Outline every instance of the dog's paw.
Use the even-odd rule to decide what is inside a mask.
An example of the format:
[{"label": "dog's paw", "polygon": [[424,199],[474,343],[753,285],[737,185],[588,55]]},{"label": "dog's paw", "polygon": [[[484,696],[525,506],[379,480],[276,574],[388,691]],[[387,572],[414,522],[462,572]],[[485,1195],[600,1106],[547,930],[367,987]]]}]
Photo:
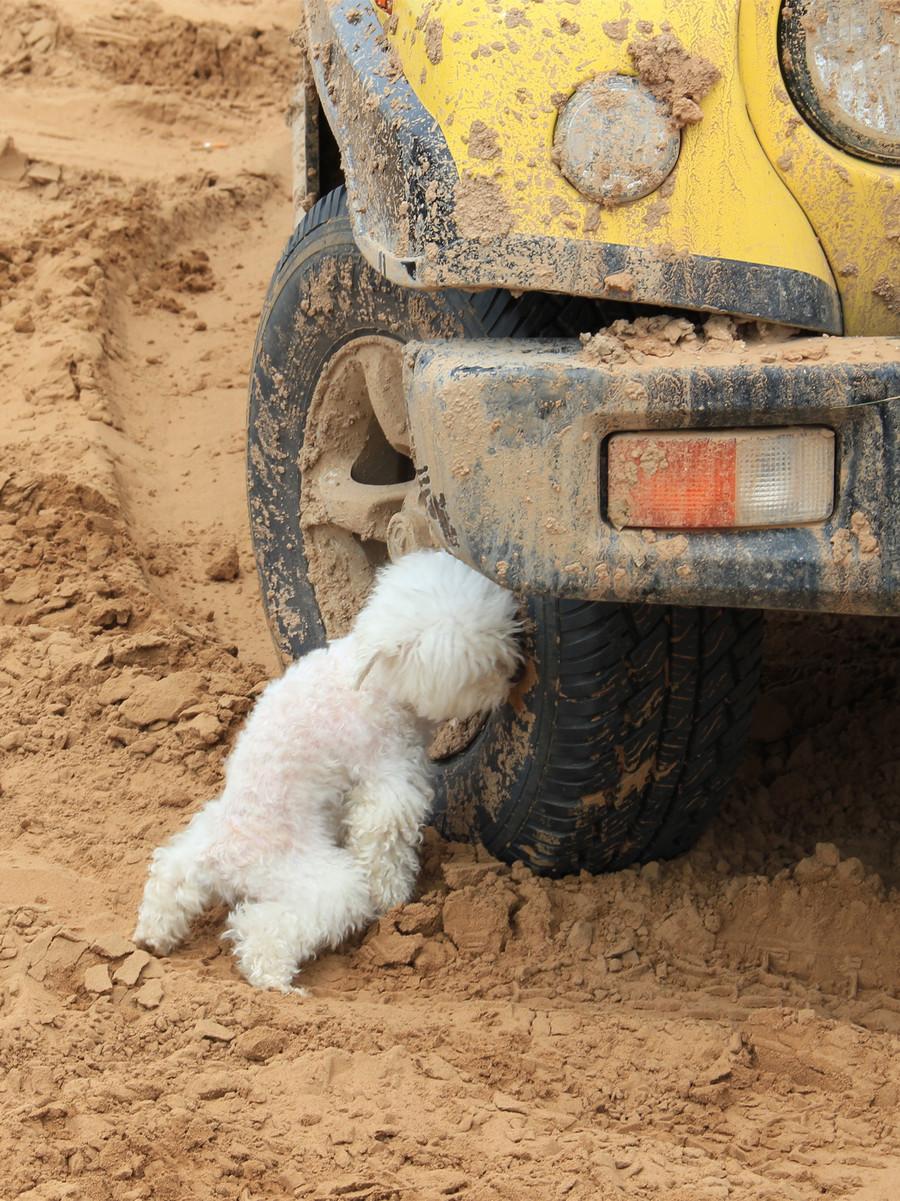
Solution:
[{"label": "dog's paw", "polygon": [[376,916],[382,916],[395,907],[405,904],[411,900],[413,895],[413,889],[407,888],[372,888],[372,905]]},{"label": "dog's paw", "polygon": [[310,995],[310,991],[306,988],[301,986],[289,986],[281,990],[281,991],[301,997],[306,997]]},{"label": "dog's paw", "polygon": [[373,906],[378,914],[382,915],[396,906],[405,904],[411,900],[415,891],[416,875],[414,871],[402,869],[394,870],[387,870],[382,866],[380,870],[372,873],[369,880],[370,894]]},{"label": "dog's paw", "polygon": [[266,990],[277,991],[284,994],[304,997],[309,995],[309,991],[301,986],[294,986],[290,980],[262,971],[241,971],[245,978],[253,987]]},{"label": "dog's paw", "polygon": [[176,939],[166,937],[159,934],[155,934],[139,922],[131,936],[131,940],[136,946],[149,951],[158,956],[167,956],[178,944]]}]

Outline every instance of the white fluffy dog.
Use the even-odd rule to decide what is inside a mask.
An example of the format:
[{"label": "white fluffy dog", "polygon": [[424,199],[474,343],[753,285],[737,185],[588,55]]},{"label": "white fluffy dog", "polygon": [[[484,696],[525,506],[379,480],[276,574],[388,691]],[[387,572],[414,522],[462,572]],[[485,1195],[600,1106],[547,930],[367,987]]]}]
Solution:
[{"label": "white fluffy dog", "polygon": [[299,964],[342,940],[394,905],[410,900],[418,871],[417,849],[432,797],[427,747],[437,724],[452,718],[465,719],[501,704],[520,658],[513,596],[442,551],[418,551],[383,569],[350,634],[294,662],[260,697],[227,763],[225,791],[196,814],[186,829],[154,853],[134,939],[164,955],[184,938],[193,919],[215,902],[231,907],[228,931],[240,971],[252,985],[289,991]]}]

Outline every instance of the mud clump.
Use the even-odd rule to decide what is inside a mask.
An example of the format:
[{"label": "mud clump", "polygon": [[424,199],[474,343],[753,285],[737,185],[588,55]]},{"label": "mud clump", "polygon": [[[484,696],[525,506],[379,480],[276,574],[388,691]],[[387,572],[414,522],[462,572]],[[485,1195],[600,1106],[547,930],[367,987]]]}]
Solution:
[{"label": "mud clump", "polygon": [[628,45],[628,49],[638,78],[657,96],[669,106],[673,126],[678,129],[701,121],[703,114],[699,103],[720,78],[720,70],[703,57],[690,54],[671,30],[665,30],[653,38],[638,39]]},{"label": "mud clump", "polygon": [[620,319],[593,335],[581,334],[582,356],[588,361],[606,365],[645,361],[646,357],[671,357],[679,346],[692,347],[702,344],[695,323],[683,317],[660,315],[632,320]]},{"label": "mud clump", "polygon": [[607,37],[614,41],[619,42],[626,40],[628,36],[629,22],[627,19],[620,19],[615,21],[609,21],[602,23],[602,28]]},{"label": "mud clump", "polygon": [[876,282],[873,288],[873,294],[883,301],[889,312],[894,315],[900,315],[900,285],[886,276],[882,276]]},{"label": "mud clump", "polygon": [[[648,363],[653,360],[702,356],[722,362],[750,353],[743,361],[757,361],[761,364],[782,360],[788,362],[817,361],[827,356],[830,346],[828,339],[814,336],[797,337],[802,332],[792,328],[758,321],[742,321],[720,313],[691,319],[678,315],[659,314],[630,320],[619,319],[595,333],[580,333],[581,356],[586,361],[607,366]],[[607,285],[616,277],[608,276],[605,281]]]},{"label": "mud clump", "polygon": [[439,65],[443,60],[443,38],[444,30],[443,23],[437,18],[427,21],[424,35],[426,55],[431,65]]},{"label": "mud clump", "polygon": [[500,153],[500,149],[497,132],[479,119],[472,123],[469,134],[468,148],[471,155],[476,158],[487,160],[494,158]]},{"label": "mud clump", "polygon": [[464,237],[485,240],[507,234],[512,226],[512,217],[507,203],[497,184],[491,179],[480,177],[464,177],[456,186],[455,218],[460,232]]},{"label": "mud clump", "polygon": [[206,574],[209,579],[224,582],[234,581],[240,575],[240,564],[237,546],[233,544],[213,554],[206,568]]}]

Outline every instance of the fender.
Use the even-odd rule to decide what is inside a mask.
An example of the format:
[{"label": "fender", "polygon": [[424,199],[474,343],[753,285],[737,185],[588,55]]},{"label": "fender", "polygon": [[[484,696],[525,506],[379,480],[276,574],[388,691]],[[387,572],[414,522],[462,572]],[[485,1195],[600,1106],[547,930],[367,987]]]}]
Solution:
[{"label": "fender", "polygon": [[[413,288],[488,287],[547,291],[723,313],[838,333],[843,329],[838,292],[831,269],[807,216],[769,161],[751,124],[738,65],[738,5],[735,0],[653,0],[642,8],[641,30],[623,14],[619,0],[582,0],[577,12],[578,36],[566,31],[573,23],[573,5],[555,0],[513,11],[513,28],[500,8],[399,1],[390,20],[365,2],[309,0],[307,11],[310,62],[320,102],[341,151],[356,240],[370,263],[394,282]],[[568,183],[553,162],[552,139],[558,108],[580,83],[603,70],[635,74],[628,44],[668,20],[687,51],[712,61],[721,77],[702,102],[703,120],[683,131],[680,158],[665,191],[602,212]],[[483,139],[472,139],[473,126],[488,114],[496,152],[484,159]],[[433,32],[440,23],[440,49]]]}]

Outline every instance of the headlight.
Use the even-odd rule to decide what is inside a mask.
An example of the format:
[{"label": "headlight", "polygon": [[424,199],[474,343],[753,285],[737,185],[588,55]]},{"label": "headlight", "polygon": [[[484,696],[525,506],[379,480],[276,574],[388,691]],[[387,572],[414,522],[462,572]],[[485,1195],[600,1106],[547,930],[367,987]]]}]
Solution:
[{"label": "headlight", "polygon": [[585,196],[609,206],[623,204],[649,194],[661,185],[676,164],[680,148],[680,135],[672,126],[666,106],[635,78],[615,73],[597,75],[580,86],[566,103],[557,122],[554,139],[554,158],[566,179]]},{"label": "headlight", "polygon": [[811,126],[828,141],[856,156],[878,162],[900,163],[900,90],[898,86],[897,49],[900,38],[900,8],[889,0],[785,0],[780,13],[779,40],[782,69],[792,100]]}]

